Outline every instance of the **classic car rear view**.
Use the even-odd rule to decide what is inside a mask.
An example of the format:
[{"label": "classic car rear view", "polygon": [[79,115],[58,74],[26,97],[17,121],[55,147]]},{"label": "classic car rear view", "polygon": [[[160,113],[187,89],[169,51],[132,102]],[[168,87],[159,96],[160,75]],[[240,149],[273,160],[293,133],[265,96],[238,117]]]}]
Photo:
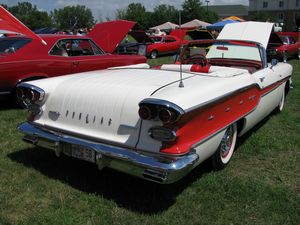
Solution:
[{"label": "classic car rear view", "polygon": [[223,30],[222,40],[214,42],[206,57],[200,56],[196,65],[195,54],[191,64],[181,65],[162,65],[160,69],[149,69],[147,64],[110,68],[106,70],[88,72],[23,83],[18,86],[18,96],[27,106],[30,112],[29,120],[18,127],[25,135],[23,140],[32,144],[53,150],[58,157],[62,154],[96,163],[99,169],[107,167],[145,179],[161,183],[172,183],[180,179],[203,161],[210,158],[214,169],[220,169],[226,166],[232,157],[238,136],[245,133],[275,109],[282,111],[285,97],[289,89],[292,67],[288,64],[275,61],[271,64],[267,64],[265,48],[268,37],[257,37],[261,43],[244,41],[244,33],[248,37],[247,29],[259,29],[265,32],[271,31],[272,26],[259,23],[244,23],[240,29],[241,33],[236,35],[235,40],[229,40],[230,28]]}]

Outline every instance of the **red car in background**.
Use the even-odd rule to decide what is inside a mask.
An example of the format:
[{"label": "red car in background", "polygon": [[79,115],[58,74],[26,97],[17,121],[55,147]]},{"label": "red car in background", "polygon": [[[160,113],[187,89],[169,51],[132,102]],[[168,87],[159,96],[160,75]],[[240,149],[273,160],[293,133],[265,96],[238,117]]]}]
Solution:
[{"label": "red car in background", "polygon": [[135,22],[127,21],[112,21],[96,25],[92,31],[86,36],[64,35],[42,35],[38,36],[25,26],[2,7],[0,7],[0,33],[10,34],[9,37],[0,37],[0,95],[14,94],[16,85],[21,82],[26,81],[62,75],[80,72],[103,69],[116,66],[121,66],[146,62],[146,58],[142,56],[132,55],[114,55],[106,52],[113,52],[118,44],[135,24]]},{"label": "red car in background", "polygon": [[267,51],[268,61],[270,61],[275,58],[276,59],[286,62],[288,59],[292,58],[296,58],[300,59],[300,42],[298,42],[296,37],[298,37],[298,35],[294,35],[290,33],[292,32],[287,33],[281,32],[279,33],[273,33],[270,37],[269,46],[268,44]]},{"label": "red car in background", "polygon": [[149,37],[153,40],[153,43],[147,45],[147,49],[146,53],[151,59],[157,58],[158,55],[171,54],[175,54],[178,50],[180,46],[180,38],[179,38],[175,36],[168,35],[164,36],[153,36]]},{"label": "red car in background", "polygon": [[196,30],[178,29],[176,30],[172,30],[170,34],[171,35],[156,37],[158,36],[153,36],[151,37],[154,42],[154,43],[147,46],[147,55],[151,58],[155,58],[159,55],[166,54],[177,53],[178,50],[180,46],[180,44],[186,44],[190,41],[201,40],[212,40],[214,39],[210,32],[206,30]]}]

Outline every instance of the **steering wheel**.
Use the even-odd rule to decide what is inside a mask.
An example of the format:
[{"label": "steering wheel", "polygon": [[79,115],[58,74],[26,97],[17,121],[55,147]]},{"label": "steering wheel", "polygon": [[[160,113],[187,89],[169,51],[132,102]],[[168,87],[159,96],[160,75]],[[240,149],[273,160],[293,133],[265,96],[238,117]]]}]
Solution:
[{"label": "steering wheel", "polygon": [[193,55],[189,58],[186,59],[184,63],[187,64],[198,64],[202,66],[204,66],[208,64],[208,60],[205,55],[201,54],[195,54]]}]

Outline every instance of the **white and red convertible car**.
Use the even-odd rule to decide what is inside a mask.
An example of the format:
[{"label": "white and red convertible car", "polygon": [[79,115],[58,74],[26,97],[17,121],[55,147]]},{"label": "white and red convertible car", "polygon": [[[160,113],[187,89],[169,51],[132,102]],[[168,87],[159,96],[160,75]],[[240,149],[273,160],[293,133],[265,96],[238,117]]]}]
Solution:
[{"label": "white and red convertible car", "polygon": [[282,111],[291,80],[292,66],[286,63],[279,63],[276,59],[267,64],[266,47],[272,27],[271,23],[244,22],[226,25],[220,34],[219,39],[213,43],[205,58],[195,47],[191,51],[191,60],[185,65],[164,65],[159,69],[152,69],[146,64],[108,69],[22,83],[18,87],[18,97],[26,103],[31,114],[28,121],[19,126],[19,130],[25,134],[23,140],[32,144],[54,150],[58,157],[62,154],[96,163],[100,169],[107,167],[159,183],[171,183],[177,181],[206,159],[211,158],[214,168],[220,169],[228,164],[233,154],[237,138],[245,133],[275,109]]}]

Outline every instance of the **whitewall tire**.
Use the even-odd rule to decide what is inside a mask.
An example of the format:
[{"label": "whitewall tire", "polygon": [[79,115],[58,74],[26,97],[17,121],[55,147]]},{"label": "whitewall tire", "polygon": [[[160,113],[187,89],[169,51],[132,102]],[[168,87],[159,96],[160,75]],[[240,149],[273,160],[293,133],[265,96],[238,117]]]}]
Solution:
[{"label": "whitewall tire", "polygon": [[283,110],[285,103],[285,91],[283,91],[281,99],[277,108],[277,111],[280,112]]},{"label": "whitewall tire", "polygon": [[212,165],[215,170],[219,170],[225,167],[230,161],[234,152],[235,147],[237,139],[237,127],[236,123],[234,123],[226,128],[226,130],[223,136],[220,144],[218,148],[212,157]]}]

